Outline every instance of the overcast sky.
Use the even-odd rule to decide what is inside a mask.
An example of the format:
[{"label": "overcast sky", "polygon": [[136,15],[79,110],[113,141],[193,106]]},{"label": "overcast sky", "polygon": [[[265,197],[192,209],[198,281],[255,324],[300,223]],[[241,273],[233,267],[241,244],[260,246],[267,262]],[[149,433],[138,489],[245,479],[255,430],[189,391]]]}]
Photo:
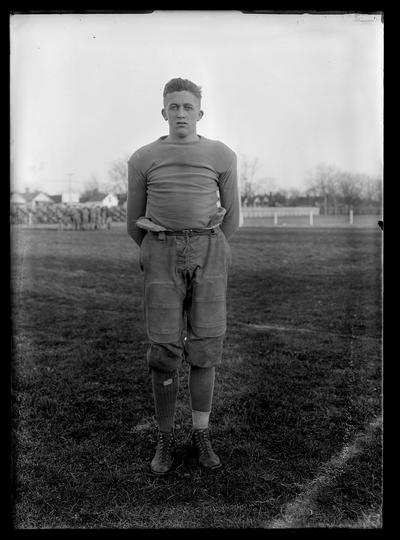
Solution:
[{"label": "overcast sky", "polygon": [[233,11],[159,11],[149,14],[79,14],[15,15],[11,16],[11,190],[40,188],[52,195],[67,190],[69,173],[74,191],[82,190],[93,174],[103,183],[113,161],[126,158],[139,147],[167,134],[167,124],[161,116],[163,86],[172,77],[189,78],[202,87],[204,116],[198,125],[198,134],[223,141],[240,156],[258,157],[257,178],[267,177],[274,188],[303,188],[308,174],[319,163],[333,164],[343,170],[374,175],[381,173],[383,128],[383,26],[380,15],[283,14],[251,15]]}]

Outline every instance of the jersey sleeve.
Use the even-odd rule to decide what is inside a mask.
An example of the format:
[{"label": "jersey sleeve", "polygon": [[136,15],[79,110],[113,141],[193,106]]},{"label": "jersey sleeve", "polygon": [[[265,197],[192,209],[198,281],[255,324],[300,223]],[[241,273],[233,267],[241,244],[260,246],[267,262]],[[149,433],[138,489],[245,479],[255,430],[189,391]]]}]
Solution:
[{"label": "jersey sleeve", "polygon": [[240,204],[237,173],[237,160],[236,155],[233,151],[230,162],[226,170],[221,173],[219,177],[219,189],[221,206],[226,209],[226,212],[223,223],[221,225],[221,229],[228,240],[239,227],[240,213]]},{"label": "jersey sleeve", "polygon": [[127,232],[136,243],[140,246],[142,242],[145,232],[136,226],[136,221],[139,217],[144,216],[146,212],[147,196],[146,178],[144,173],[141,171],[134,154],[128,161],[128,185],[127,208]]}]

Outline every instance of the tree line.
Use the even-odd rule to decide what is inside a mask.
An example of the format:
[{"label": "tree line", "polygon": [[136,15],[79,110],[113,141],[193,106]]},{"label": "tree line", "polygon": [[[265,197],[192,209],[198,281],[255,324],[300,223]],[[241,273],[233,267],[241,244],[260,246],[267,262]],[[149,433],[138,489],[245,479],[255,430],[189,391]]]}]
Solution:
[{"label": "tree line", "polygon": [[383,200],[383,182],[381,177],[375,177],[365,174],[343,171],[333,165],[320,163],[310,172],[302,190],[295,188],[286,190],[276,188],[274,178],[257,178],[258,159],[242,157],[239,174],[241,189],[242,206],[319,206],[323,214],[336,214],[347,212],[351,209],[365,212],[380,213]]}]

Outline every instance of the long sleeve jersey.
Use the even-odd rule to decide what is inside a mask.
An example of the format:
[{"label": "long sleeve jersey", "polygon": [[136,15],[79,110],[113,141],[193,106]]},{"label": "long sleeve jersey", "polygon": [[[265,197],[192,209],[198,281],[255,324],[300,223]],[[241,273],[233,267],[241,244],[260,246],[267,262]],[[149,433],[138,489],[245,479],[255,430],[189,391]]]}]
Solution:
[{"label": "long sleeve jersey", "polygon": [[139,246],[145,233],[135,223],[140,216],[149,217],[153,222],[166,228],[175,230],[207,227],[218,210],[218,202],[227,211],[220,227],[228,239],[238,228],[240,207],[237,177],[237,164],[236,155],[226,144],[199,136],[199,141],[187,142],[168,142],[164,136],[136,151],[128,160],[127,231]]}]

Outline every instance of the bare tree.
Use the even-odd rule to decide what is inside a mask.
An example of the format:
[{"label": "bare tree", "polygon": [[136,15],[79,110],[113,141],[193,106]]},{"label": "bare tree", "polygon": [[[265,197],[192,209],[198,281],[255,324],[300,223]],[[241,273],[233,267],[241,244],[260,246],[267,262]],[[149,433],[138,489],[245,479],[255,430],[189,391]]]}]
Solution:
[{"label": "bare tree", "polygon": [[337,186],[338,194],[345,205],[351,208],[355,206],[362,198],[362,192],[364,176],[360,174],[354,174],[350,173],[342,172],[339,177],[337,182]]},{"label": "bare tree", "polygon": [[109,182],[105,185],[107,185],[107,191],[113,192],[117,195],[122,195],[127,193],[128,178],[127,165],[128,157],[113,160],[110,168],[108,172]]},{"label": "bare tree", "polygon": [[327,214],[329,205],[333,205],[336,215],[338,208],[338,203],[345,205],[349,208],[357,207],[361,202],[365,202],[374,204],[382,202],[382,179],[373,177],[372,178],[365,174],[342,171],[332,165],[319,164],[309,178],[309,186],[307,190],[307,194],[313,197],[323,198],[324,208],[325,214]]},{"label": "bare tree", "polygon": [[382,178],[376,177],[366,176],[364,179],[362,189],[362,196],[364,200],[370,204],[377,203],[382,205],[383,191],[383,185]]},{"label": "bare tree", "polygon": [[341,174],[339,170],[336,166],[319,163],[317,166],[315,172],[310,175],[308,192],[311,196],[323,198],[324,204],[324,212],[326,216],[328,212],[328,203],[329,199],[332,201],[335,209],[335,213],[337,213],[337,198],[338,190],[337,192],[338,181]]},{"label": "bare tree", "polygon": [[240,179],[241,193],[242,197],[249,199],[253,199],[255,195],[255,188],[254,179],[258,164],[258,157],[250,158],[243,154],[240,158],[241,169],[240,170]]},{"label": "bare tree", "polygon": [[99,200],[105,197],[106,195],[96,176],[92,175],[85,183],[84,186],[85,188],[80,197],[80,202],[86,202],[95,200]]},{"label": "bare tree", "polygon": [[297,188],[290,188],[287,192],[287,198],[291,200],[294,200],[300,198],[302,195],[301,191]]}]

